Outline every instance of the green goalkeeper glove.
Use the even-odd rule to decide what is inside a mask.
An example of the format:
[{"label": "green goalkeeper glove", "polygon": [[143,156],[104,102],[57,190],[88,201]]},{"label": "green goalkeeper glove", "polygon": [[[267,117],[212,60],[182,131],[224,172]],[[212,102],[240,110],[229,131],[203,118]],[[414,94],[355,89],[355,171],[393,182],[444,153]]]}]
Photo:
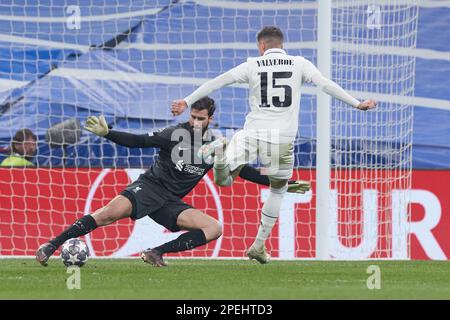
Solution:
[{"label": "green goalkeeper glove", "polygon": [[297,193],[304,194],[311,189],[311,185],[308,181],[298,180],[290,180],[288,183],[288,188],[287,192],[292,193]]},{"label": "green goalkeeper glove", "polygon": [[97,118],[96,116],[90,116],[86,121],[85,129],[97,135],[102,137],[108,134],[109,131],[108,126],[105,119],[103,115],[101,115]]}]

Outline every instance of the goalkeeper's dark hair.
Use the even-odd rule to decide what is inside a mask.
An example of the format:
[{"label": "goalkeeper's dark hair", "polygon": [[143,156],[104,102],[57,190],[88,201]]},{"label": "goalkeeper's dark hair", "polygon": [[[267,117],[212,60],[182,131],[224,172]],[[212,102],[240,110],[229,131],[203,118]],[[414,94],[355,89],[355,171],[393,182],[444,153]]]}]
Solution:
[{"label": "goalkeeper's dark hair", "polygon": [[201,99],[192,104],[190,108],[198,110],[202,110],[206,109],[208,111],[208,115],[209,117],[213,116],[214,113],[216,108],[215,106],[215,102],[212,98],[206,97],[205,97]]},{"label": "goalkeeper's dark hair", "polygon": [[257,41],[259,42],[262,40],[270,42],[283,42],[284,38],[283,31],[282,33],[281,29],[275,26],[265,26],[258,32],[257,37]]}]

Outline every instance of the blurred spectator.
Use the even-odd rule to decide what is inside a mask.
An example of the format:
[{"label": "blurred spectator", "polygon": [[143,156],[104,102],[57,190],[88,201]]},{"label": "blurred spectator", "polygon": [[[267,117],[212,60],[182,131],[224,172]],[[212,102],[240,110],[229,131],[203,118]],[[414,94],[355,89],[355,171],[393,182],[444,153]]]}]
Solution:
[{"label": "blurred spectator", "polygon": [[37,149],[37,137],[31,130],[27,129],[21,129],[16,132],[12,140],[11,145],[11,155],[6,158],[1,162],[0,166],[5,167],[12,167],[35,166],[31,161],[36,153]]}]

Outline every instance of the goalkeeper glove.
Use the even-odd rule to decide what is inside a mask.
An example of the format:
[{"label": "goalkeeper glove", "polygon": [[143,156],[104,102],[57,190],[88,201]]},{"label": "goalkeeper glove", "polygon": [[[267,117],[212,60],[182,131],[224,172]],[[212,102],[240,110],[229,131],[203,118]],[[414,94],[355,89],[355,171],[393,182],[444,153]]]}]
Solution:
[{"label": "goalkeeper glove", "polygon": [[308,181],[298,180],[290,180],[288,183],[288,188],[287,192],[292,193],[297,193],[304,194],[311,189],[311,185]]},{"label": "goalkeeper glove", "polygon": [[103,115],[101,115],[97,118],[96,116],[91,116],[86,120],[85,129],[97,135],[102,137],[108,134],[109,130],[108,126],[105,119]]}]

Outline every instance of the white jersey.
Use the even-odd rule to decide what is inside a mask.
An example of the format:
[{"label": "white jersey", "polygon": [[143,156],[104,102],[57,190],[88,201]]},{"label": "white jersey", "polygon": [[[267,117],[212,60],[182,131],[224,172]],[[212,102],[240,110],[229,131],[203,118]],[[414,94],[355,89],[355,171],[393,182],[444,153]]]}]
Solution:
[{"label": "white jersey", "polygon": [[[263,56],[252,58],[248,58],[246,62],[229,71],[237,83],[249,83],[249,104],[251,111],[247,116],[244,128],[246,130],[260,132],[266,130],[271,130],[280,134],[274,137],[272,133],[269,137],[274,139],[278,139],[280,144],[294,141],[298,130],[300,97],[301,93],[301,85],[305,82],[310,82],[313,75],[319,72],[313,64],[301,56],[293,56],[287,55],[285,51],[281,49],[270,49],[265,52]],[[259,139],[264,139],[265,134],[259,134]]]},{"label": "white jersey", "polygon": [[277,48],[266,50],[263,56],[250,58],[245,62],[223,74],[205,83],[190,95],[184,99],[188,106],[210,93],[223,87],[235,83],[249,83],[249,103],[251,111],[246,117],[244,129],[257,139],[275,143],[290,143],[294,141],[298,130],[298,125],[301,87],[304,82],[312,82],[328,94],[354,107],[358,107],[359,101],[350,95],[334,82],[322,76],[319,70],[308,60],[300,56],[289,56],[284,50]]}]

